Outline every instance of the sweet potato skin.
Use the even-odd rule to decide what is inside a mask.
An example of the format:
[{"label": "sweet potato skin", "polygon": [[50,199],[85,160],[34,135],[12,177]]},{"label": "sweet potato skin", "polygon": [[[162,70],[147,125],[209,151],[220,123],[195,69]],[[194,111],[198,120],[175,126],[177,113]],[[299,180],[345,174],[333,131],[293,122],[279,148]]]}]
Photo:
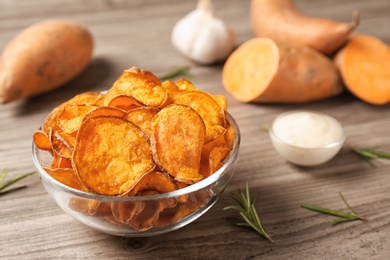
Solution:
[{"label": "sweet potato skin", "polygon": [[343,23],[331,20],[307,16],[302,13],[297,7],[292,0],[252,0],[251,5],[251,23],[254,34],[258,37],[267,37],[279,41],[297,42],[313,48],[327,55],[331,54],[338,50],[348,39],[350,35],[359,24],[359,17],[357,12],[354,13],[354,20],[349,23]]},{"label": "sweet potato skin", "polygon": [[[317,51],[302,44],[282,42],[276,42],[268,38],[255,38],[245,43],[237,49],[233,53],[226,62],[223,69],[222,79],[225,89],[237,99],[243,102],[264,103],[283,103],[288,104],[312,102],[334,96],[342,93],[343,89],[339,75],[335,66],[329,58]],[[256,60],[261,60],[262,53],[250,52],[250,48],[256,48],[256,45],[267,44],[275,49],[274,62],[269,62],[276,65],[273,75],[268,78],[264,78],[256,75],[263,75],[264,67],[256,64]],[[241,56],[240,63],[236,61],[241,54],[241,48],[248,48],[250,55],[246,61]],[[248,78],[244,76],[240,78],[239,87],[237,84],[237,80],[230,78],[238,69],[238,75],[248,74],[253,76]],[[253,88],[253,94],[244,96],[243,98],[241,88]],[[257,88],[257,84],[266,86]]]},{"label": "sweet potato skin", "polygon": [[7,103],[22,98],[39,94],[61,86],[76,76],[87,67],[91,59],[93,50],[93,38],[89,30],[84,26],[76,22],[65,20],[46,20],[32,25],[23,30],[12,40],[7,44],[0,57],[0,103]]}]

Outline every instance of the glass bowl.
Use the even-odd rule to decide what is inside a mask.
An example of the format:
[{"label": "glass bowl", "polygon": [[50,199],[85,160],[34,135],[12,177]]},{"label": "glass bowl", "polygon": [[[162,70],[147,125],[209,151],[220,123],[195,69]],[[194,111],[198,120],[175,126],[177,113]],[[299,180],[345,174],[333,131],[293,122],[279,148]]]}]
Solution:
[{"label": "glass bowl", "polygon": [[104,196],[81,191],[67,186],[56,180],[47,173],[42,166],[50,165],[52,158],[49,152],[38,149],[33,142],[32,147],[32,156],[34,164],[39,174],[42,183],[47,192],[64,211],[82,223],[96,230],[112,235],[130,237],[143,237],[166,233],[187,225],[198,218],[213,206],[226,187],[234,173],[234,169],[238,158],[240,143],[240,132],[237,124],[228,112],[226,118],[234,130],[234,137],[233,148],[226,158],[222,167],[210,176],[192,185],[172,192],[154,195],[126,197],[114,196]]},{"label": "glass bowl", "polygon": [[[288,161],[294,164],[302,166],[317,166],[327,162],[333,158],[340,150],[345,142],[346,136],[342,125],[335,119],[323,113],[305,110],[284,112],[275,118],[271,126],[269,133],[273,145],[277,152]],[[293,120],[283,122],[283,131],[291,131],[291,136],[297,134],[294,129],[301,129],[300,135],[293,138],[297,138],[296,143],[280,136],[275,128],[278,122],[291,116],[295,116]],[[313,142],[310,147],[302,141],[305,140],[309,142]],[[330,133],[335,133],[335,136],[330,137]],[[315,118],[316,120],[309,123],[309,121]],[[318,128],[322,131],[312,130]]]}]

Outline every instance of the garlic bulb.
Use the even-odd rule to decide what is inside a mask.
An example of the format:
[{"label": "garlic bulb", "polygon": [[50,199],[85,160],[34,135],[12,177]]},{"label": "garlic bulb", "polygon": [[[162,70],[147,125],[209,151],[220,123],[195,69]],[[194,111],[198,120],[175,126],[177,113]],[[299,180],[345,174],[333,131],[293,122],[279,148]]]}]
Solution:
[{"label": "garlic bulb", "polygon": [[226,59],[233,49],[235,42],[234,32],[220,19],[216,17],[211,1],[212,0],[198,0],[197,8],[189,13],[176,23],[172,31],[171,39],[174,47],[183,55],[201,64],[211,64]]}]

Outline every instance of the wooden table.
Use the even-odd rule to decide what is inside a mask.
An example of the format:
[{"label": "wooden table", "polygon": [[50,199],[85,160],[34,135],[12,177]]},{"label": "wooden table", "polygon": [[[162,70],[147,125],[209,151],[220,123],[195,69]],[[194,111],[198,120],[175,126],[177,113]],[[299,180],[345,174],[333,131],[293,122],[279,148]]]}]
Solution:
[{"label": "wooden table", "polygon": [[[0,168],[9,168],[9,178],[34,170],[31,154],[32,135],[52,108],[80,92],[107,90],[125,68],[136,66],[161,75],[179,66],[189,65],[195,77],[193,83],[203,90],[226,95],[228,100],[228,110],[238,122],[242,136],[241,151],[235,174],[225,192],[210,210],[194,222],[174,232],[153,237],[141,238],[114,237],[93,230],[79,223],[60,209],[44,190],[37,175],[26,178],[17,185],[28,185],[25,189],[0,196],[0,259],[390,259],[390,162],[385,160],[376,160],[376,167],[370,166],[351,151],[351,147],[377,147],[390,152],[390,105],[376,106],[365,104],[347,92],[338,97],[302,105],[272,105],[240,103],[227,94],[221,83],[221,65],[199,66],[182,57],[172,46],[170,38],[171,29],[178,20],[195,7],[196,1],[97,0],[91,1],[0,0],[0,50],[21,30],[32,23],[48,18],[63,18],[75,20],[89,27],[95,37],[95,50],[92,63],[81,75],[62,88],[40,96],[0,106]],[[346,129],[347,141],[337,157],[322,166],[310,168],[297,167],[283,160],[273,148],[268,135],[263,126],[270,123],[279,113],[295,109],[306,109],[324,112],[338,119]],[[357,32],[375,35],[390,45],[390,0],[320,1],[298,0],[297,4],[306,14],[334,19],[345,22],[350,21],[352,10],[360,10],[361,22]],[[228,193],[244,187],[248,181],[252,193],[257,196],[256,206],[264,225],[276,243],[270,243],[251,230],[233,225],[228,219],[237,216],[235,211],[224,211],[223,207],[233,202]],[[235,30],[237,45],[253,37],[249,20],[250,1],[214,0],[217,13]],[[311,203],[340,210],[347,210],[338,196],[341,191],[352,206],[360,213],[368,218],[367,222],[357,221],[333,226],[330,222],[333,217],[306,210],[299,206],[304,203]],[[382,82],[390,86],[390,82]]]}]

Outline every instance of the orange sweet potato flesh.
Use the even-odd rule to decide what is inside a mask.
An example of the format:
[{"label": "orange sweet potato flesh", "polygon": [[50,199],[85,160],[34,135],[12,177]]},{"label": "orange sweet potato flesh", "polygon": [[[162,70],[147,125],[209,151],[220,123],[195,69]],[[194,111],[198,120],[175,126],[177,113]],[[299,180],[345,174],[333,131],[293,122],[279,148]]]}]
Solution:
[{"label": "orange sweet potato flesh", "polygon": [[324,55],[317,51],[302,44],[290,43],[278,43],[268,38],[259,38],[249,40],[237,48],[229,57],[224,65],[222,73],[222,79],[225,89],[238,100],[244,102],[279,103],[303,103],[323,99],[340,94],[343,90],[342,84],[336,68],[333,62]]},{"label": "orange sweet potato flesh", "polygon": [[72,79],[84,70],[90,62],[93,50],[93,39],[91,34],[85,26],[78,23],[66,20],[47,20],[32,25],[22,31],[12,40],[8,44],[3,51],[0,57],[0,103],[7,103],[22,98],[39,94],[61,86],[65,83]]},{"label": "orange sweet potato flesh", "polygon": [[390,47],[379,39],[368,35],[354,35],[349,41],[335,56],[335,63],[340,72],[342,78],[347,89],[358,98],[370,104],[379,105],[387,104],[390,100],[390,90],[389,86],[390,78]]},{"label": "orange sweet potato flesh", "polygon": [[252,0],[251,9],[251,21],[254,34],[258,37],[267,37],[279,41],[297,42],[313,48],[325,54],[329,54],[333,53],[343,45],[348,39],[350,35],[358,25],[359,21],[358,13],[355,12],[353,21],[349,23],[343,23],[331,20],[307,16],[302,13],[297,7],[292,0]]}]

